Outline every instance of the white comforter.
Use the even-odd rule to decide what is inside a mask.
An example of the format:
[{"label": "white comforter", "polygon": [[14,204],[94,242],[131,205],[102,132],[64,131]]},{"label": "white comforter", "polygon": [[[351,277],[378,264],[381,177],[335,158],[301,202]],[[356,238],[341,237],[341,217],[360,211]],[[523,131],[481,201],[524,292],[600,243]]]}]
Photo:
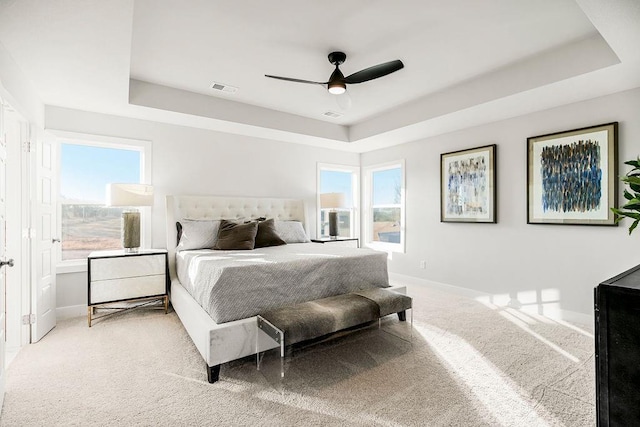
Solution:
[{"label": "white comforter", "polygon": [[387,254],[369,249],[342,247],[336,244],[300,243],[244,251],[195,250],[177,252],[176,257],[177,275],[182,285],[209,314],[215,322],[221,323],[253,316],[269,309],[374,287],[388,287]]}]

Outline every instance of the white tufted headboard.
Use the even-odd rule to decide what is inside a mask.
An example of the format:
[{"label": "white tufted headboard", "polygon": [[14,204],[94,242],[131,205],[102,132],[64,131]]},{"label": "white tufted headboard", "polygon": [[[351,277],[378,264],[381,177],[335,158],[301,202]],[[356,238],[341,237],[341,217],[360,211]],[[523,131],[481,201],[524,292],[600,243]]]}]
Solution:
[{"label": "white tufted headboard", "polygon": [[181,196],[167,195],[166,200],[166,218],[167,248],[169,255],[169,263],[171,279],[175,278],[175,251],[177,244],[177,235],[176,222],[185,219],[256,219],[261,217],[272,218],[279,220],[294,220],[301,221],[308,235],[306,211],[304,201],[297,199],[260,198],[213,196]]}]

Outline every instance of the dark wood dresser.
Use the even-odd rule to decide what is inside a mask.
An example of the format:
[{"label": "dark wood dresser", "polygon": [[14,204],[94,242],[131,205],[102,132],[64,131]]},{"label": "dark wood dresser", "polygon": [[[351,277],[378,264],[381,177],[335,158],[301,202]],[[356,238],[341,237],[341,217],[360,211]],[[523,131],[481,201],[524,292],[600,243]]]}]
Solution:
[{"label": "dark wood dresser", "polygon": [[596,409],[598,426],[640,426],[640,265],[633,268],[598,285],[595,289],[595,339],[596,373]]}]

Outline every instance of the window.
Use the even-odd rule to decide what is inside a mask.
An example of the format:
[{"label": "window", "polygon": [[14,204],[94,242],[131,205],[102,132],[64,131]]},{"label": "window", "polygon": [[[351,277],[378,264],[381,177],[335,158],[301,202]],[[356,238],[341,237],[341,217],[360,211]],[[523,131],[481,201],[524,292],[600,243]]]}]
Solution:
[{"label": "window", "polygon": [[404,231],[405,227],[404,220],[405,201],[404,174],[404,160],[392,163],[370,167],[366,169],[366,191],[365,195],[367,220],[365,225],[366,233],[366,245],[389,251],[404,252]]},{"label": "window", "polygon": [[329,237],[329,211],[332,209],[323,209],[320,204],[320,194],[327,193],[340,193],[344,194],[345,202],[345,207],[336,209],[338,212],[338,226],[339,236],[344,237],[358,237],[359,219],[358,204],[359,194],[358,185],[359,171],[359,167],[324,164],[318,164],[318,197],[317,201],[318,211],[318,226],[317,237]]},{"label": "window", "polygon": [[[123,208],[117,207],[106,207],[106,184],[111,183],[149,183],[150,170],[146,165],[150,164],[148,150],[150,143],[142,141],[119,140],[115,138],[91,137],[81,138],[58,138],[59,146],[59,166],[58,175],[59,187],[58,202],[59,222],[61,241],[59,258],[63,265],[86,259],[90,252],[100,250],[121,249],[121,215]],[[145,222],[145,208],[141,209],[143,241],[149,244],[149,227]]]}]

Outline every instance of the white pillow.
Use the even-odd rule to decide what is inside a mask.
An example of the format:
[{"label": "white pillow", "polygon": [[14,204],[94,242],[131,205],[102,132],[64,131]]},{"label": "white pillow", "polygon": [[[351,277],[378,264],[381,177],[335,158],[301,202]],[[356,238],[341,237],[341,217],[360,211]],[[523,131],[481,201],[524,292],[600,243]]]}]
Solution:
[{"label": "white pillow", "polygon": [[211,249],[216,245],[218,232],[221,221],[219,220],[194,220],[184,219],[179,222],[182,228],[182,232],[179,243],[176,249],[177,251],[197,249]]},{"label": "white pillow", "polygon": [[301,222],[297,221],[275,221],[275,230],[278,236],[288,244],[291,243],[304,243],[311,242],[309,238],[306,234]]}]

